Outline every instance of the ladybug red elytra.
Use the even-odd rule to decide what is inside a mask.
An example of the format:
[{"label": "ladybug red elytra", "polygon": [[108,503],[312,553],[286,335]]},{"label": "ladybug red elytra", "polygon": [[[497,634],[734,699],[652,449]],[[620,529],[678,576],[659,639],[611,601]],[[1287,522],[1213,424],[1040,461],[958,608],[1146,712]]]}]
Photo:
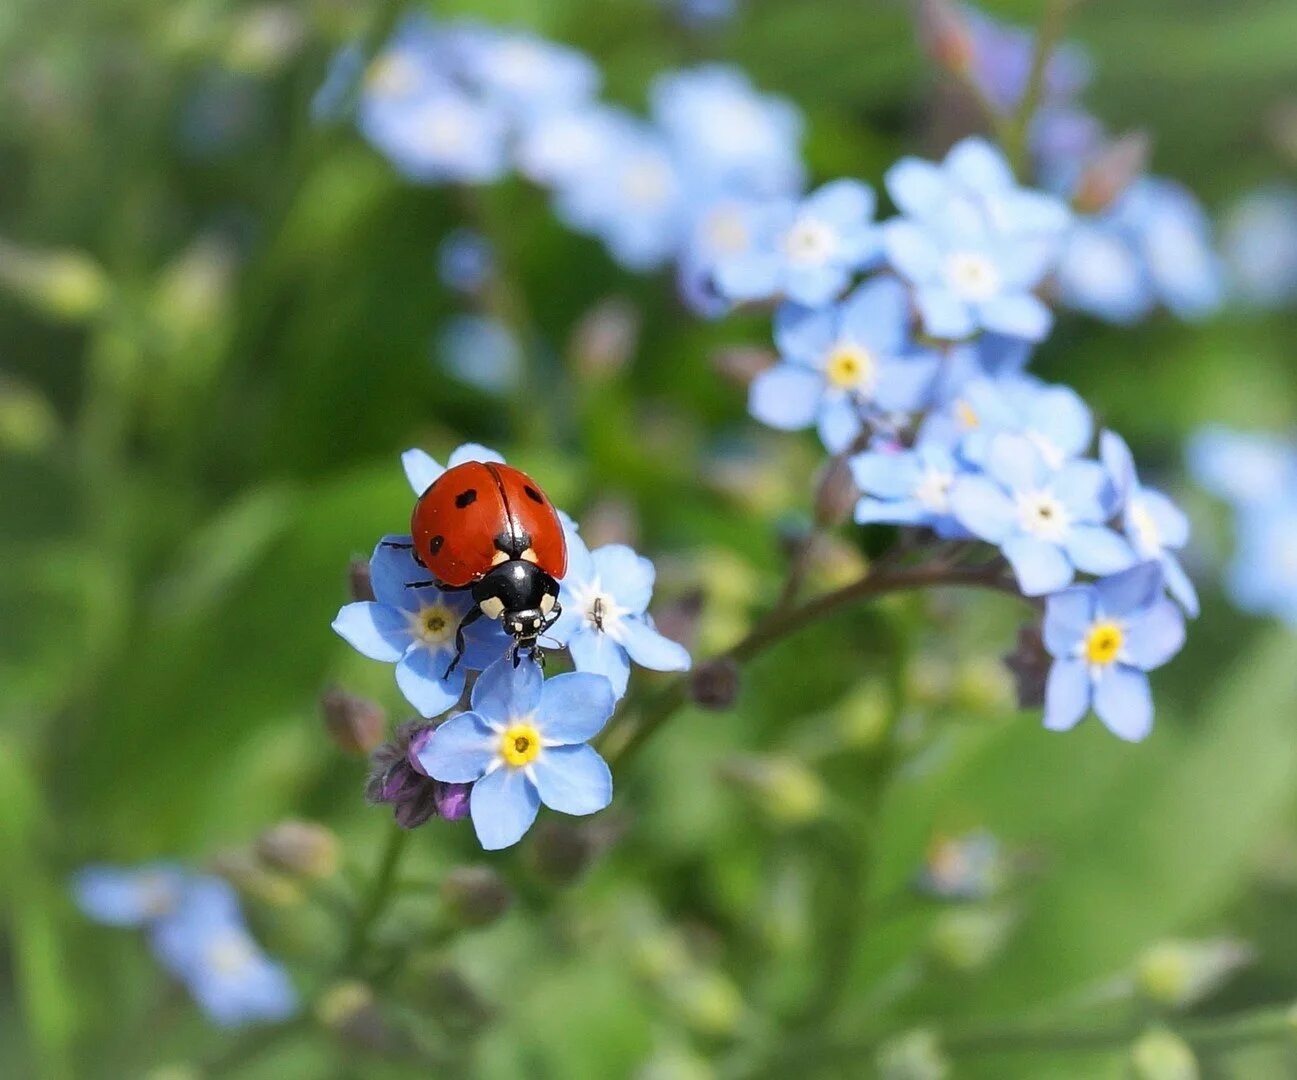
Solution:
[{"label": "ladybug red elytra", "polygon": [[412,585],[434,585],[446,591],[470,590],[474,603],[457,628],[456,654],[446,673],[452,672],[464,652],[464,628],[483,616],[500,620],[513,641],[515,666],[522,648],[536,649],[537,639],[561,614],[558,581],[567,571],[566,539],[557,511],[538,485],[522,471],[501,463],[473,461],[450,467],[421,494],[414,508],[411,521],[413,555],[432,574],[434,581]]}]

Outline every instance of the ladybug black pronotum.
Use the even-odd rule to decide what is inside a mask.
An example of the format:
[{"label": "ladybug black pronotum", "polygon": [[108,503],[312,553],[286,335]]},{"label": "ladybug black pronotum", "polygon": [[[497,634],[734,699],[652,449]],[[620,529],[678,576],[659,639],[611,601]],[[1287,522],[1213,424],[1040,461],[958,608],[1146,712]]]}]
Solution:
[{"label": "ladybug black pronotum", "polygon": [[435,579],[428,583],[447,591],[470,590],[474,603],[461,621],[456,633],[456,653],[446,673],[452,672],[464,653],[464,629],[482,616],[499,620],[513,640],[515,666],[523,648],[535,652],[537,640],[561,614],[558,582],[567,570],[567,547],[558,512],[539,486],[522,471],[500,463],[466,462],[447,469],[419,498],[412,513],[411,528],[414,557]]}]

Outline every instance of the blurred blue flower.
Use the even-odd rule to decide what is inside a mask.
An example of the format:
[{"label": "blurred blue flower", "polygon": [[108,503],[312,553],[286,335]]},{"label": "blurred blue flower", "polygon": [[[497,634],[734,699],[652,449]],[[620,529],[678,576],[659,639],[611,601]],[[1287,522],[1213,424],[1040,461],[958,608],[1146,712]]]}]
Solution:
[{"label": "blurred blue flower", "polygon": [[541,803],[563,813],[586,816],[606,807],[612,799],[612,778],[606,762],[586,743],[601,731],[615,709],[615,697],[607,678],[579,671],[544,680],[538,664],[528,660],[516,667],[505,657],[483,672],[472,690],[471,711],[454,717],[433,730],[416,756],[429,777],[448,783],[473,783],[469,810],[482,848],[492,851],[514,845],[532,825]]},{"label": "blurred blue flower", "polygon": [[738,0],[659,0],[659,2],[673,10],[684,24],[700,28],[712,28],[733,18],[739,9]]},{"label": "blurred blue flower", "polygon": [[881,254],[881,233],[873,222],[876,200],[872,188],[860,182],[846,179],[830,182],[799,202],[776,198],[761,209],[757,243],[749,250],[717,261],[714,277],[721,294],[736,302],[784,298],[809,307],[819,307],[837,298],[850,284],[854,273],[875,263]]},{"label": "blurred blue flower", "polygon": [[983,140],[971,137],[954,146],[940,167],[911,157],[900,160],[885,176],[887,189],[903,215],[884,223],[884,239],[888,261],[914,288],[914,298],[927,332],[937,337],[962,340],[981,328],[1033,342],[1044,338],[1052,325],[1052,313],[1033,292],[1058,258],[1059,244],[1071,216],[1061,201],[1043,193],[1019,188],[1003,155]]},{"label": "blurred blue flower", "polygon": [[541,186],[562,188],[577,183],[597,169],[610,153],[628,126],[633,126],[634,120],[626,112],[600,104],[585,104],[566,110],[547,112],[529,119],[519,132],[514,154],[517,166],[521,174]]},{"label": "blurred blue flower", "polygon": [[951,513],[950,492],[956,477],[964,469],[949,448],[937,441],[919,441],[912,449],[889,448],[873,449],[853,457],[850,462],[852,476],[862,495],[855,506],[854,519],[859,524],[879,523],[926,526],[944,538],[968,535]]},{"label": "blurred blue flower", "polygon": [[1164,584],[1160,564],[1150,561],[1090,584],[1070,588],[1047,598],[1043,640],[1054,661],[1047,681],[1044,722],[1050,731],[1071,730],[1092,707],[1109,731],[1126,740],[1139,741],[1152,731],[1153,709],[1146,672],[1164,664],[1183,647],[1185,633],[1184,618],[1179,608],[1163,595]]},{"label": "blurred blue flower", "polygon": [[747,256],[756,250],[762,218],[762,203],[745,196],[728,194],[698,200],[690,215],[678,261],[678,283],[681,296],[695,313],[711,318],[726,314],[732,307],[731,301],[719,291],[714,277],[716,267],[722,260]]},{"label": "blurred blue flower", "polygon": [[916,410],[924,406],[941,362],[938,353],[915,346],[909,334],[909,304],[906,289],[894,278],[876,277],[860,286],[838,306],[816,310],[786,303],[776,312],[775,339],[784,360],[757,377],[750,389],[749,409],[759,421],[781,429],[794,430],[816,425],[826,447],[835,454],[845,449],[861,434],[865,417]]},{"label": "blurred blue flower", "polygon": [[458,75],[487,102],[500,105],[512,116],[523,118],[536,114],[570,109],[591,99],[598,91],[601,80],[599,69],[588,56],[574,49],[525,33],[471,25],[461,27],[457,36],[456,67]]},{"label": "blurred blue flower", "polygon": [[1254,432],[1239,432],[1218,426],[1209,426],[1196,433],[1187,446],[1187,458],[1190,471],[1196,481],[1208,491],[1238,506],[1279,502],[1285,493],[1297,490],[1297,445],[1276,435]]},{"label": "blurred blue flower", "polygon": [[1188,518],[1161,492],[1141,485],[1132,454],[1126,441],[1112,431],[1103,431],[1100,440],[1100,455],[1116,492],[1123,530],[1138,559],[1160,561],[1168,590],[1191,617],[1199,613],[1199,602],[1195,588],[1174,553],[1188,544],[1190,529]]},{"label": "blurred blue flower", "polygon": [[1225,219],[1222,245],[1234,295],[1248,305],[1263,308],[1277,308],[1297,301],[1297,187],[1289,185],[1273,185],[1251,192],[1234,204]]},{"label": "blurred blue flower", "polygon": [[1235,551],[1226,572],[1225,585],[1230,598],[1240,609],[1254,614],[1275,616],[1297,629],[1297,495],[1291,488],[1275,503],[1244,506],[1239,510],[1235,524],[1236,540]]},{"label": "blurred blue flower", "polygon": [[448,233],[438,246],[437,255],[438,276],[448,288],[470,295],[479,294],[494,273],[495,255],[493,247],[489,240],[480,233],[470,229],[460,228]]},{"label": "blurred blue flower", "polygon": [[1194,196],[1178,184],[1162,178],[1146,176],[1134,181],[1105,213],[1079,220],[1067,239],[1056,271],[1062,301],[1068,306],[1114,323],[1130,324],[1147,316],[1160,304],[1183,319],[1199,319],[1211,314],[1220,306],[1224,291],[1222,266],[1213,249],[1210,222]]},{"label": "blurred blue flower", "polygon": [[359,44],[353,42],[339,49],[330,60],[324,79],[312,98],[310,104],[310,116],[315,123],[325,123],[341,119],[353,103],[351,99],[362,79],[365,63],[364,51]]},{"label": "blurred blue flower", "polygon": [[428,571],[417,564],[409,548],[409,536],[388,536],[378,543],[370,560],[370,574],[375,600],[343,605],[332,625],[334,630],[362,654],[374,660],[396,664],[396,682],[407,700],[425,717],[434,717],[455,706],[463,692],[466,671],[480,671],[507,652],[510,640],[496,620],[480,620],[465,630],[466,651],[461,662],[447,675],[447,671],[456,654],[456,628],[474,604],[469,591],[443,591],[431,585],[408,587],[412,583],[429,581]]},{"label": "blurred blue flower", "polygon": [[516,386],[523,366],[523,354],[519,343],[509,328],[497,319],[482,315],[458,315],[450,318],[442,325],[435,342],[435,352],[441,368],[460,381],[489,394],[502,395]]},{"label": "blurred blue flower", "polygon": [[682,169],[696,189],[766,196],[790,195],[801,189],[805,172],[799,149],[804,124],[799,110],[785,99],[758,93],[740,69],[714,64],[657,76],[649,92],[652,118],[671,144]]},{"label": "blurred blue flower", "polygon": [[387,99],[368,88],[362,97],[360,120],[363,133],[407,178],[420,183],[456,182],[485,183],[500,179],[508,167],[506,118],[497,106],[477,100],[452,84],[436,82],[413,98]]},{"label": "blurred blue flower", "polygon": [[232,1027],[254,1022],[279,1022],[295,1014],[299,999],[285,971],[265,955],[246,929],[234,889],[221,878],[191,874],[171,864],[155,864],[132,869],[104,866],[87,866],[73,878],[75,900],[89,918],[114,926],[147,926],[154,954],[171,975],[184,983],[201,1008],[218,1024]]},{"label": "blurred blue flower", "polygon": [[692,661],[684,647],[660,635],[647,612],[655,579],[654,565],[625,545],[610,544],[590,552],[569,519],[564,521],[568,552],[568,570],[560,585],[561,616],[550,630],[550,636],[567,647],[578,670],[605,676],[619,698],[626,692],[631,660],[643,667],[661,671],[688,671]]},{"label": "blurred blue flower", "polygon": [[954,515],[972,534],[998,546],[1012,567],[1025,596],[1038,596],[1061,589],[1072,581],[1076,570],[1094,574],[1110,574],[1130,567],[1136,558],[1127,541],[1104,524],[1112,515],[1114,494],[1105,471],[1097,462],[1072,460],[1052,469],[1033,440],[1021,435],[999,434],[991,440],[984,464],[985,474],[958,476],[949,493]]},{"label": "blurred blue flower", "polygon": [[[1027,90],[1036,53],[1036,35],[1031,31],[991,17],[972,5],[962,5],[964,20],[971,37],[972,51],[970,75],[987,99],[1001,115],[1008,115],[1016,110]],[[1091,80],[1092,65],[1085,51],[1072,43],[1063,43],[1052,52],[1044,73],[1043,96],[1045,105],[1066,102],[1078,95]]]}]

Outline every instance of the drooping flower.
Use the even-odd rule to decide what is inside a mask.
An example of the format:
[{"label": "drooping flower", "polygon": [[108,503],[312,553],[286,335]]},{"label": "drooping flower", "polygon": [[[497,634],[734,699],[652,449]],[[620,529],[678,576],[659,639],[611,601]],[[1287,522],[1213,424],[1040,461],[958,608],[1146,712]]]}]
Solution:
[{"label": "drooping flower", "polygon": [[1122,739],[1140,741],[1152,731],[1153,709],[1147,673],[1167,662],[1184,645],[1184,617],[1177,605],[1165,597],[1161,564],[1148,561],[1091,584],[1072,587],[1047,598],[1043,631],[1045,646],[1055,659],[1047,682],[1044,721],[1046,728],[1057,731],[1071,730],[1092,708],[1107,728]]},{"label": "drooping flower", "polygon": [[531,826],[542,803],[562,813],[586,816],[606,807],[612,799],[612,778],[606,762],[587,744],[604,726],[616,707],[612,686],[605,677],[585,672],[568,673],[544,680],[538,664],[527,660],[516,667],[505,657],[483,672],[472,690],[472,711],[455,716],[432,731],[415,757],[429,776],[449,784],[472,784],[470,812],[478,840],[489,851],[515,844]]},{"label": "drooping flower", "polygon": [[1053,323],[1049,309],[1033,292],[1054,264],[1070,215],[1063,202],[1044,193],[1018,187],[1004,156],[983,140],[970,137],[954,147],[940,166],[913,158],[902,159],[885,174],[886,188],[904,215],[883,224],[887,260],[914,287],[914,299],[928,334],[958,341],[982,329],[1032,341],[1043,340]]},{"label": "drooping flower", "polygon": [[1072,582],[1076,570],[1096,574],[1110,574],[1130,567],[1136,558],[1127,541],[1105,524],[1113,510],[1113,490],[1104,470],[1097,462],[1074,460],[1052,469],[1038,447],[1023,435],[999,434],[990,442],[983,474],[958,476],[950,491],[951,506],[956,519],[974,535],[998,546],[1012,567],[1020,587],[1027,596],[1043,595],[1063,588]]},{"label": "drooping flower", "polygon": [[794,305],[783,305],[776,316],[775,339],[784,361],[758,376],[751,386],[749,406],[754,417],[772,426],[792,430],[816,425],[826,447],[834,454],[843,450],[863,431],[863,417],[916,410],[924,405],[940,364],[939,354],[914,345],[909,332],[909,308],[905,289],[896,279],[879,277],[866,282],[837,307],[817,311]]},{"label": "drooping flower", "polygon": [[873,221],[877,198],[867,184],[845,179],[828,183],[799,202],[787,199],[773,200],[762,209],[758,240],[752,249],[719,260],[713,274],[721,294],[738,303],[782,297],[808,307],[818,307],[835,299],[847,289],[854,273],[875,263],[881,255],[881,233]]},{"label": "drooping flower", "polygon": [[1132,454],[1124,439],[1112,431],[1103,431],[1100,440],[1100,455],[1116,490],[1123,530],[1140,560],[1156,560],[1161,562],[1168,590],[1190,616],[1198,615],[1199,603],[1195,588],[1174,553],[1187,544],[1190,530],[1188,519],[1163,493],[1141,485]]},{"label": "drooping flower", "polygon": [[631,660],[640,666],[661,671],[686,671],[692,663],[687,649],[659,634],[647,612],[656,573],[652,563],[625,545],[611,544],[590,551],[568,519],[564,523],[568,552],[568,572],[560,584],[561,614],[548,635],[568,648],[577,670],[606,676],[618,698],[626,692]]}]

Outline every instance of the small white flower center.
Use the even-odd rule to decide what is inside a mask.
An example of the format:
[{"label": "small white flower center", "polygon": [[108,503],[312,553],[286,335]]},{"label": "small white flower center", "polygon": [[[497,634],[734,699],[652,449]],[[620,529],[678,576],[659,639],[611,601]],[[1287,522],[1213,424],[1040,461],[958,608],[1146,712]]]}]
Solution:
[{"label": "small white flower center", "polygon": [[830,385],[837,389],[851,391],[867,396],[871,393],[876,381],[877,361],[870,351],[857,343],[849,341],[841,341],[832,348],[828,355],[825,366],[825,376]]},{"label": "small white flower center", "polygon": [[1153,553],[1161,551],[1163,543],[1156,521],[1145,502],[1139,499],[1132,499],[1128,507],[1127,518],[1134,542],[1141,553]]},{"label": "small white flower center", "polygon": [[953,474],[931,467],[926,467],[914,491],[914,498],[931,512],[944,514],[949,512],[950,507],[949,494],[954,479]]},{"label": "small white flower center", "polygon": [[620,605],[612,595],[604,591],[600,580],[596,578],[575,590],[576,607],[583,615],[588,626],[616,640],[620,640],[624,618],[629,614],[629,609]]},{"label": "small white flower center", "polygon": [[786,256],[796,266],[809,267],[822,265],[834,257],[839,247],[837,232],[824,222],[809,215],[801,215],[792,224],[783,237],[783,245]]},{"label": "small white flower center", "polygon": [[225,975],[234,975],[243,971],[255,961],[257,953],[252,943],[245,934],[235,931],[229,931],[216,938],[208,944],[203,953],[207,966],[217,973]]},{"label": "small white flower center", "polygon": [[950,288],[962,299],[975,302],[988,300],[997,294],[1001,287],[1001,277],[996,267],[987,257],[975,252],[963,251],[951,253],[945,260],[944,274]]},{"label": "small white flower center", "polygon": [[1057,543],[1065,539],[1071,523],[1065,505],[1049,490],[1036,491],[1017,495],[1017,509],[1020,526],[1024,532],[1037,538]]},{"label": "small white flower center", "polygon": [[457,151],[467,143],[469,135],[469,125],[463,113],[458,110],[439,107],[429,114],[420,132],[420,140],[424,149],[429,153],[448,154]]},{"label": "small white flower center", "polygon": [[750,235],[743,214],[734,207],[723,207],[711,212],[705,220],[703,231],[709,245],[717,253],[729,255],[744,252],[750,245]]},{"label": "small white flower center", "polygon": [[411,634],[433,650],[446,647],[454,638],[458,622],[454,612],[444,604],[438,603],[421,607],[417,612],[408,613]]}]

